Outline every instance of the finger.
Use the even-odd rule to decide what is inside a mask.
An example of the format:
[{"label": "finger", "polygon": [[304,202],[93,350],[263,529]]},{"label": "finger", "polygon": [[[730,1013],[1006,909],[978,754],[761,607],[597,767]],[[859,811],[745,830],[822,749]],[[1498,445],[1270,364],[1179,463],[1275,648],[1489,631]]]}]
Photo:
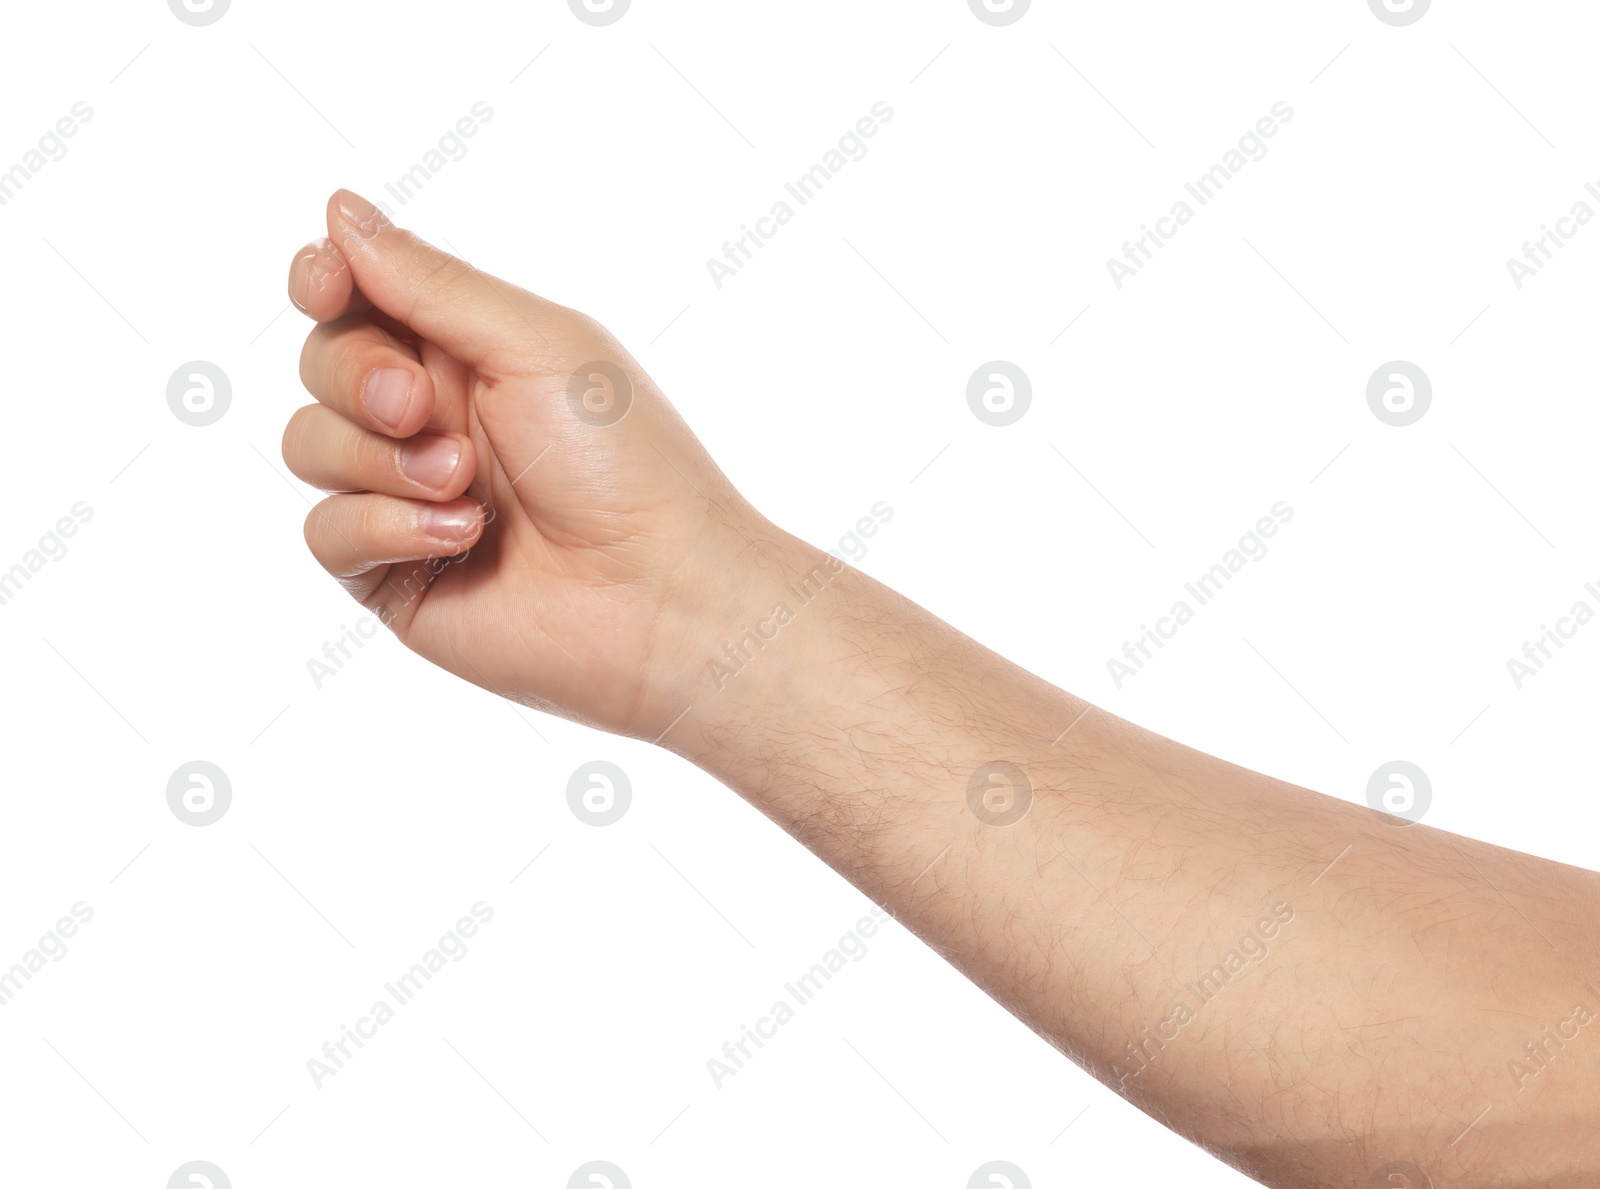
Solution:
[{"label": "finger", "polygon": [[291,472],[311,485],[333,492],[366,492],[439,501],[454,499],[465,492],[476,470],[472,441],[463,435],[431,432],[400,440],[365,430],[322,404],[300,408],[289,420],[282,443],[283,457]]},{"label": "finger", "polygon": [[342,494],[329,497],[313,508],[304,525],[305,537],[315,559],[333,576],[342,580],[356,579],[385,564],[455,556],[471,547],[480,537],[484,521],[482,508],[475,501],[463,498],[444,503],[432,503],[373,494]]},{"label": "finger", "polygon": [[301,311],[319,322],[331,321],[350,313],[357,313],[371,308],[371,303],[355,286],[354,278],[346,259],[332,241],[324,237],[308,244],[297,253],[291,263],[288,281],[288,291],[291,302]]},{"label": "finger", "polygon": [[433,381],[414,351],[362,315],[318,326],[308,337],[301,356],[300,373],[303,384],[313,397],[339,414],[367,428],[392,437],[409,437],[423,427],[433,413],[436,397]]},{"label": "finger", "polygon": [[379,308],[467,364],[492,372],[486,363],[505,359],[507,346],[535,336],[535,342],[545,342],[544,326],[559,307],[517,287],[493,277],[396,226],[370,202],[347,190],[340,190],[329,201],[327,214],[330,236],[349,266],[358,288]]},{"label": "finger", "polygon": [[343,255],[327,238],[323,237],[307,245],[292,259],[288,285],[289,297],[296,307],[320,322],[328,322],[352,314],[363,314],[396,337],[413,346],[418,340],[408,327],[373,307],[371,301],[355,287],[353,275]]}]

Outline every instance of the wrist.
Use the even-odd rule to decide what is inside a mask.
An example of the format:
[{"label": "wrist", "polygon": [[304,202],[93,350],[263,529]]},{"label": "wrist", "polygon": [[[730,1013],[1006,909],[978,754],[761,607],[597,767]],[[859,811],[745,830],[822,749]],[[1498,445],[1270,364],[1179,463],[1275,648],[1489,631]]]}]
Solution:
[{"label": "wrist", "polygon": [[985,648],[933,614],[827,552],[769,525],[759,548],[751,549],[737,609],[711,620],[702,638],[713,641],[697,670],[687,672],[678,708],[692,707],[661,742],[770,811],[785,794],[795,798],[787,813],[810,813],[819,790],[855,786],[893,769],[900,780],[912,776],[935,799],[966,806],[972,774],[995,763],[1021,768],[1031,788],[1059,785],[1086,730],[1058,750],[1056,744],[1090,707]]},{"label": "wrist", "polygon": [[854,652],[840,637],[839,627],[847,606],[860,606],[869,581],[840,559],[765,521],[742,531],[737,565],[719,568],[724,577],[717,589],[696,591],[694,650],[680,653],[673,692],[680,709],[688,707],[682,722],[659,742],[722,776],[733,760],[727,753],[735,740],[747,745],[753,732],[768,740],[827,710],[827,703],[849,696],[847,680],[839,664]]}]

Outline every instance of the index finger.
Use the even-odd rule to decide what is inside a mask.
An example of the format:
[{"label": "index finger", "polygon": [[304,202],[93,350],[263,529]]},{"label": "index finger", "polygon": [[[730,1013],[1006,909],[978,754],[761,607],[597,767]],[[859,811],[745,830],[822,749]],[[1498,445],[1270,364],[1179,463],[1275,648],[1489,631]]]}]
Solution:
[{"label": "index finger", "polygon": [[373,305],[356,286],[353,273],[345,256],[329,238],[323,237],[308,244],[295,255],[289,272],[288,291],[291,303],[319,323],[332,321],[350,313],[365,312]]}]

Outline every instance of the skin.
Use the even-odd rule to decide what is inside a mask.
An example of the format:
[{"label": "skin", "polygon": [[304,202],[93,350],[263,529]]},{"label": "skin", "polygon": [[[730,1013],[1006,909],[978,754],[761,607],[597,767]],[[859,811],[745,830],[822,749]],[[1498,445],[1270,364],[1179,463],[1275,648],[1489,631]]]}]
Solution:
[{"label": "skin", "polygon": [[[766,521],[735,490],[634,359],[593,320],[483,273],[397,228],[361,198],[340,190],[327,205],[327,234],[294,257],[290,298],[317,323],[302,354],[302,380],[317,402],[292,416],[282,449],[293,473],[333,493],[308,516],[305,538],[318,561],[419,655],[501,696],[605,730],[654,741],[690,759],[751,801],[1063,1052],[1160,1122],[1269,1186],[1574,1187],[1600,1182],[1600,876],[1403,821],[1233,766],[1114,717],[1016,667],[897,594]],[[368,383],[386,370],[403,380],[387,407]],[[621,370],[610,386],[595,363]]]}]

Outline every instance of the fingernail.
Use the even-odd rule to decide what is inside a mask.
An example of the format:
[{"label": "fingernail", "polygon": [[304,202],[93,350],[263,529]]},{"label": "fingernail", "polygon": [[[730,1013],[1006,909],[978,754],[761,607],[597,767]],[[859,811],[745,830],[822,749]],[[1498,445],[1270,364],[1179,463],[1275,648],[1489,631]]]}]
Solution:
[{"label": "fingernail", "polygon": [[343,220],[352,234],[364,239],[370,238],[386,227],[392,226],[386,216],[368,200],[348,190],[340,190],[336,197],[337,205]]},{"label": "fingernail", "polygon": [[401,448],[400,467],[407,477],[425,487],[441,488],[455,473],[461,456],[461,448],[457,441],[449,437],[431,436],[409,440]]},{"label": "fingernail", "polygon": [[424,529],[430,535],[441,540],[456,541],[469,535],[481,520],[481,510],[476,504],[465,507],[434,506],[426,509]]},{"label": "fingernail", "polygon": [[373,418],[391,430],[399,427],[409,406],[412,381],[411,375],[406,369],[385,368],[374,372],[367,380],[363,396],[365,406]]}]

